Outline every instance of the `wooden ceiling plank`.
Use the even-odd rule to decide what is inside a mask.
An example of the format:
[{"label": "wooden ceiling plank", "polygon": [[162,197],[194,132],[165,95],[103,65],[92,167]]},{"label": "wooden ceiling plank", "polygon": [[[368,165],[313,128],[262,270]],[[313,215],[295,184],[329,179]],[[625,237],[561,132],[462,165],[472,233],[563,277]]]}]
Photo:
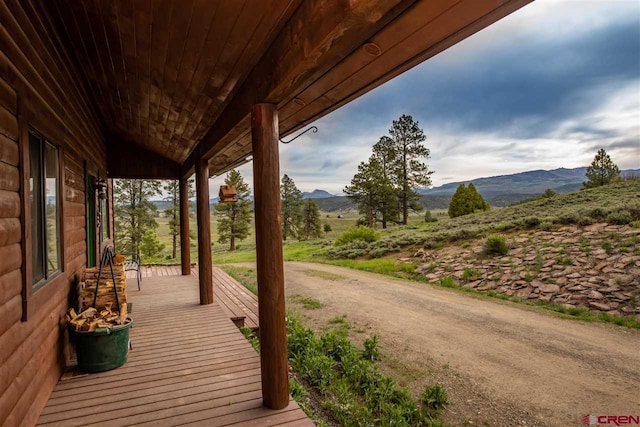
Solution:
[{"label": "wooden ceiling plank", "polygon": [[141,128],[139,137],[148,145],[150,110],[150,85],[151,63],[151,43],[152,21],[152,5],[151,0],[131,0],[134,13],[134,20],[136,40],[136,50],[137,74],[139,79],[140,91],[140,106]]},{"label": "wooden ceiling plank", "polygon": [[154,139],[157,135],[161,112],[160,107],[163,83],[163,76],[167,54],[169,41],[169,33],[168,29],[171,25],[173,10],[173,2],[169,3],[162,1],[153,2],[152,19],[151,72],[150,71],[151,80],[150,93],[151,97],[150,108],[151,113],[150,126],[153,122],[154,133],[150,133],[150,139]]},{"label": "wooden ceiling plank", "polygon": [[[12,2],[1,2],[0,7],[0,20],[3,24],[2,28],[5,33],[3,43],[3,51],[15,53],[11,55],[15,60],[19,58],[21,62],[13,64],[23,73],[30,76],[41,91],[57,103],[57,113],[65,124],[73,128],[75,132],[88,138],[101,140],[101,134],[95,117],[85,116],[86,111],[79,111],[73,107],[83,104],[82,97],[68,87],[64,89],[61,85],[69,83],[73,78],[66,74],[69,70],[60,68],[61,61],[50,57],[43,46],[40,36],[33,27],[34,22],[41,23],[37,20],[32,22],[20,4]],[[24,49],[29,53],[29,59],[23,56]],[[49,59],[45,64],[40,55],[44,56]],[[9,5],[13,7],[13,12],[8,9]],[[23,21],[19,23],[16,19],[17,17]],[[23,31],[29,31],[28,35]],[[17,47],[21,46],[23,51]]]},{"label": "wooden ceiling plank", "polygon": [[128,104],[132,119],[132,126],[130,129],[130,134],[139,135],[141,126],[140,119],[140,90],[137,60],[136,30],[134,16],[133,5],[131,0],[111,0],[116,14],[116,29],[120,45],[120,50],[122,54],[122,58]]},{"label": "wooden ceiling plank", "polygon": [[233,140],[234,127],[240,122],[246,119],[252,104],[256,102],[274,102],[282,105],[292,97],[300,87],[304,87],[322,75],[387,24],[414,2],[389,0],[367,1],[307,0],[301,4],[278,36],[266,51],[232,101],[188,158],[184,170],[185,174],[191,171],[196,159],[200,157],[210,158],[225,145]]},{"label": "wooden ceiling plank", "polygon": [[105,30],[105,25],[102,14],[100,0],[87,0],[78,3],[83,9],[88,21],[88,26],[95,44],[96,52],[99,57],[104,78],[104,82],[107,91],[111,94],[113,101],[113,113],[118,119],[108,129],[112,131],[123,128],[126,121],[123,100],[119,89],[112,59],[109,48],[109,44]]},{"label": "wooden ceiling plank", "polygon": [[109,54],[111,58],[111,63],[112,69],[119,92],[125,120],[125,129],[131,129],[133,126],[133,116],[128,88],[125,62],[122,49],[122,45],[118,22],[118,13],[116,7],[116,3],[109,0],[103,0],[100,4],[100,8],[102,16]]},{"label": "wooden ceiling plank", "polygon": [[[87,47],[91,40],[85,40],[81,35],[81,31],[73,9],[69,7],[68,1],[62,2],[53,2],[53,6],[56,13],[56,17],[62,26],[66,34],[71,38],[71,42],[74,47],[73,53],[78,65],[86,72],[88,85],[93,95],[94,104],[100,112],[101,116],[107,120],[114,120],[115,118],[107,105],[108,100],[99,83],[95,68],[91,62],[83,59],[87,59],[92,57],[91,53],[92,51]],[[68,14],[61,14],[59,8],[64,3],[67,8]]]},{"label": "wooden ceiling plank", "polygon": [[171,156],[181,162],[186,155],[184,151],[189,149],[178,142],[183,140],[184,131],[189,120],[194,120],[192,111],[188,110],[188,101],[201,95],[192,90],[193,81],[201,59],[206,56],[205,45],[213,27],[213,22],[217,9],[218,2],[213,5],[207,0],[195,0],[194,7],[192,30],[185,46],[181,65],[175,87],[172,107],[179,111],[179,115],[172,129],[171,144],[175,149]]}]

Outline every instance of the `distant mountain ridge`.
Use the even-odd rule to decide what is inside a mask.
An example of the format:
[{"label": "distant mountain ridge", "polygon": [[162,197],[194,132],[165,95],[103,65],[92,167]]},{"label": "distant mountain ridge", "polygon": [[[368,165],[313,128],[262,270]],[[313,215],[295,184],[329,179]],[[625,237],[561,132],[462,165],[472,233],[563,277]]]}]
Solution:
[{"label": "distant mountain ridge", "polygon": [[318,189],[316,189],[311,192],[304,192],[302,193],[303,197],[303,199],[316,199],[334,197],[334,195],[324,190]]},{"label": "distant mountain ridge", "polygon": [[[438,187],[420,190],[419,193],[426,195],[453,195],[460,183],[473,183],[477,190],[487,199],[501,195],[513,194],[530,195],[542,194],[546,189],[551,189],[559,193],[568,193],[582,188],[582,184],[586,179],[586,167],[569,169],[563,168],[551,170],[534,170],[513,174],[479,178],[471,180],[448,183]],[[623,170],[622,175],[640,175],[640,169]]]}]

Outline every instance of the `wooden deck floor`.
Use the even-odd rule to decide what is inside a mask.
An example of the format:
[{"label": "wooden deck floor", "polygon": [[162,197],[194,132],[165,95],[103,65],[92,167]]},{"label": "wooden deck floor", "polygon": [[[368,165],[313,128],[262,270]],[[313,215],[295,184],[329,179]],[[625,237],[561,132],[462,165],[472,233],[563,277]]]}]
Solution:
[{"label": "wooden deck floor", "polygon": [[[252,293],[234,279],[229,276],[217,267],[213,267],[214,298],[231,317],[236,317],[241,314],[245,317],[244,326],[251,328],[258,328],[258,301],[257,296]],[[180,266],[154,266],[150,267],[143,267],[142,272],[142,287],[144,287],[147,278],[159,277],[176,276],[181,274]],[[191,272],[192,276],[198,280],[199,272],[197,267],[192,267]],[[135,272],[129,271],[127,277],[134,281]],[[130,281],[131,287],[136,287],[135,282]]]},{"label": "wooden deck floor", "polygon": [[140,293],[129,285],[129,300],[133,302],[131,338],[133,348],[125,365],[115,370],[59,382],[40,417],[38,425],[79,426],[99,425],[104,426],[146,425],[162,426],[179,425],[230,426],[314,425],[293,400],[285,410],[275,411],[262,408],[259,356],[229,319],[228,314],[216,303],[206,306],[199,306],[197,281],[194,276],[161,275],[145,277]]}]

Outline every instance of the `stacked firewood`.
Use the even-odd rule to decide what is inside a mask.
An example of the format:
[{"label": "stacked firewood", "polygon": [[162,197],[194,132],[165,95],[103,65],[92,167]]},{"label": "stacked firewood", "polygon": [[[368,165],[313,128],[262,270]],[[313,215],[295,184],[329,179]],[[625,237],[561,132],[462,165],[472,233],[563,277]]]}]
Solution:
[{"label": "stacked firewood", "polygon": [[66,317],[67,322],[74,330],[79,331],[91,332],[101,328],[112,328],[116,326],[125,324],[127,321],[127,305],[125,303],[121,305],[119,313],[112,311],[110,303],[104,309],[100,310],[90,307],[83,311],[79,314],[72,308],[67,312]]},{"label": "stacked firewood", "polygon": [[[98,288],[95,309],[102,310],[108,307],[117,307],[117,304],[126,304],[127,300],[126,289],[126,277],[124,263],[124,256],[120,255],[116,255],[114,259],[113,272],[113,277],[109,266],[103,266],[102,271],[97,267],[89,268],[85,268],[82,277],[79,288],[80,309],[83,310],[93,306],[94,298],[96,291],[96,283],[100,275],[100,284]],[[116,303],[116,301],[113,282],[114,278],[118,299]]]}]

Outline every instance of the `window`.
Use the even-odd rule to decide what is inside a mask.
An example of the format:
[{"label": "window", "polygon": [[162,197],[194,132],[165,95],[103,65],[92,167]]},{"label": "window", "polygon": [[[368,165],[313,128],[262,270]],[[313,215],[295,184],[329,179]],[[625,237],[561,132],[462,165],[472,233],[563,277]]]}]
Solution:
[{"label": "window", "polygon": [[30,132],[29,139],[30,173],[30,186],[31,226],[32,274],[34,290],[38,289],[50,278],[60,271],[60,230],[59,179],[58,149],[36,132]]}]

